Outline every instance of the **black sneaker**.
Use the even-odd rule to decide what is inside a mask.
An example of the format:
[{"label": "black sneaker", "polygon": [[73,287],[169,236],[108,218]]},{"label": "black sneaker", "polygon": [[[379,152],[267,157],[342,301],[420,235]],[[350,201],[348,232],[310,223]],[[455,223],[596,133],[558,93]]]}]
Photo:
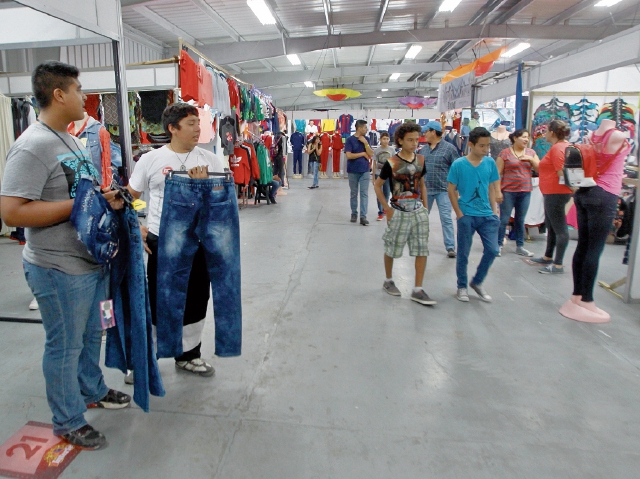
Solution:
[{"label": "black sneaker", "polygon": [[131,401],[131,396],[127,394],[111,389],[110,389],[106,396],[99,401],[93,403],[87,404],[87,409],[95,408],[116,409],[120,409],[125,408],[129,406]]},{"label": "black sneaker", "polygon": [[93,450],[99,449],[107,445],[106,437],[103,434],[96,430],[88,424],[76,430],[60,436],[69,443],[82,449]]},{"label": "black sneaker", "polygon": [[350,222],[355,223],[357,220],[357,214],[352,214],[351,217]]},{"label": "black sneaker", "polygon": [[361,217],[360,220],[360,224],[364,226],[365,226],[369,225],[369,221],[365,218],[367,217]]},{"label": "black sneaker", "polygon": [[277,204],[277,203],[274,197],[270,197],[269,199],[272,204]]}]

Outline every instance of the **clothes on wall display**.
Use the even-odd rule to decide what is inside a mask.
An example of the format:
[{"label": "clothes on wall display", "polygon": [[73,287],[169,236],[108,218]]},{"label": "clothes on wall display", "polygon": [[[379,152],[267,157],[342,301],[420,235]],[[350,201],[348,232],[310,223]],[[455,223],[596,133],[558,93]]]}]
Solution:
[{"label": "clothes on wall display", "polygon": [[332,119],[323,119],[321,122],[321,131],[324,132],[334,132],[336,128],[336,121]]},{"label": "clothes on wall display", "polygon": [[533,148],[539,158],[543,158],[549,150],[551,146],[545,139],[545,134],[549,123],[553,120],[561,120],[569,124],[571,121],[571,109],[569,104],[561,101],[554,96],[550,101],[539,106],[535,111],[533,116],[532,129]]},{"label": "clothes on wall display", "polygon": [[219,133],[220,137],[224,155],[232,155],[234,150],[234,146],[236,142],[236,120],[232,117],[225,117],[220,120]]},{"label": "clothes on wall display", "polygon": [[569,139],[570,142],[582,142],[589,134],[591,132],[597,129],[598,104],[591,102],[585,97],[576,103],[570,105],[571,115],[571,129],[572,133]]},{"label": "clothes on wall display", "polygon": [[234,149],[233,157],[229,157],[230,168],[233,173],[234,182],[238,185],[244,185],[249,184],[251,177],[250,152],[238,145]]},{"label": "clothes on wall display", "polygon": [[194,257],[200,245],[203,249],[212,289],[215,323],[215,354],[221,358],[241,355],[242,329],[241,279],[238,209],[234,181],[223,178],[193,179],[170,174],[166,178],[158,248],[157,325],[157,357],[176,357],[183,353],[182,332],[189,276]]},{"label": "clothes on wall display", "polygon": [[344,114],[339,117],[338,122],[338,128],[340,132],[343,137],[347,136],[347,137],[351,135],[351,129],[354,119],[353,115],[348,114]]},{"label": "clothes on wall display", "polygon": [[181,98],[186,102],[191,100],[198,101],[198,95],[199,91],[198,86],[198,75],[197,64],[185,50],[182,50],[180,54],[180,78]]},{"label": "clothes on wall display", "polygon": [[616,128],[622,131],[629,131],[631,139],[635,138],[635,133],[636,123],[634,110],[630,104],[619,98],[612,102],[604,104],[601,109],[600,113],[597,118],[596,122],[598,126],[603,119],[608,119],[616,122]]},{"label": "clothes on wall display", "polygon": [[268,184],[272,181],[273,177],[273,171],[268,149],[261,143],[256,144],[258,145],[254,145],[256,151],[260,172],[260,177],[259,184]]},{"label": "clothes on wall display", "polygon": [[198,108],[198,114],[200,122],[200,135],[197,143],[209,143],[212,139],[212,120],[211,111],[207,109],[203,108]]},{"label": "clothes on wall display", "polygon": [[113,177],[111,157],[111,146],[110,135],[104,126],[97,120],[87,115],[84,121],[77,130],[74,121],[68,126],[67,131],[78,138],[90,154],[95,168],[100,174],[98,180],[103,188],[107,188],[111,185]]},{"label": "clothes on wall display", "polygon": [[297,132],[301,132],[304,133],[306,128],[306,124],[307,124],[305,120],[295,119],[297,120],[294,120],[295,129]]}]

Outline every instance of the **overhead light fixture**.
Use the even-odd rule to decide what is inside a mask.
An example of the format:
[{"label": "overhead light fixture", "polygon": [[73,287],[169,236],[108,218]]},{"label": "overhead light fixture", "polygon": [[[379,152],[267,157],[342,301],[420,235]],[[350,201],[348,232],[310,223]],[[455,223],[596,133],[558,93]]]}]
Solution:
[{"label": "overhead light fixture", "polygon": [[610,7],[615,5],[621,2],[623,0],[601,0],[601,1],[595,4],[594,6],[597,7]]},{"label": "overhead light fixture", "polygon": [[383,98],[381,96],[377,96],[378,100],[379,99]]},{"label": "overhead light fixture", "polygon": [[313,88],[314,86],[314,84],[310,81],[306,81],[305,80],[304,85],[309,88]]},{"label": "overhead light fixture", "polygon": [[382,92],[386,92],[389,90],[386,88],[381,89]]},{"label": "overhead light fixture", "polygon": [[265,0],[247,0],[247,4],[252,10],[256,16],[260,21],[264,25],[275,25],[276,21],[271,12],[264,1]]},{"label": "overhead light fixture", "polygon": [[396,80],[400,77],[400,73],[394,73],[390,76],[390,80]]},{"label": "overhead light fixture", "polygon": [[299,57],[295,54],[288,54],[290,55],[286,55],[288,60],[289,60],[292,65],[301,65],[301,61]]},{"label": "overhead light fixture", "polygon": [[418,53],[422,50],[422,46],[420,45],[412,45],[408,51],[405,56],[406,59],[415,59]]},{"label": "overhead light fixture", "polygon": [[509,58],[514,56],[522,52],[531,47],[532,46],[528,43],[522,42],[510,49],[501,55],[501,57]]},{"label": "overhead light fixture", "polygon": [[444,0],[440,6],[439,9],[440,12],[453,12],[458,5],[460,4],[461,0]]}]

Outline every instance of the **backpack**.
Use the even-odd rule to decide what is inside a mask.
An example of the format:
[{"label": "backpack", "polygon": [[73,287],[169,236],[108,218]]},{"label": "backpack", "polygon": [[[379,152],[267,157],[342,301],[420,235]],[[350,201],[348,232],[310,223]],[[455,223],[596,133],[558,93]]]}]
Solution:
[{"label": "backpack", "polygon": [[565,161],[563,169],[564,173],[565,185],[575,188],[596,186],[595,180],[598,175],[597,161],[598,153],[595,147],[592,143],[583,143],[579,144],[572,144],[565,149]]}]

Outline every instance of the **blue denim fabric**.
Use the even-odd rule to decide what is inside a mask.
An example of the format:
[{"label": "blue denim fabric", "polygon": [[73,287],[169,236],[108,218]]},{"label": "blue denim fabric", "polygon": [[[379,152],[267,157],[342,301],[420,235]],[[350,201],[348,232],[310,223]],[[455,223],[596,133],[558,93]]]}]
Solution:
[{"label": "blue denim fabric", "polygon": [[200,244],[203,246],[212,287],[216,336],[215,341],[216,348],[215,355],[224,357],[241,355],[242,325],[240,248],[238,211],[234,183],[221,178],[195,179],[174,176],[166,179],[158,247],[157,315],[156,325],[158,357],[176,357],[182,354],[182,326],[190,271],[194,256]]},{"label": "blue denim fabric", "polygon": [[118,167],[116,168],[122,167],[122,158],[121,149],[120,145],[117,144],[110,140],[111,162],[112,166]]},{"label": "blue denim fabric", "polygon": [[437,205],[443,231],[444,245],[447,250],[455,249],[455,242],[454,229],[452,215],[452,206],[447,192],[440,192],[442,193],[427,194],[428,206],[428,211],[430,212],[435,201]]},{"label": "blue denim fabric", "polygon": [[312,186],[318,186],[319,182],[318,177],[319,166],[319,162],[317,161],[310,161],[309,164],[310,173],[313,174],[313,179]]},{"label": "blue denim fabric", "polygon": [[99,303],[108,297],[109,272],[107,267],[102,267],[99,271],[83,275],[69,275],[57,270],[39,267],[23,260],[25,277],[30,288],[38,303],[46,336],[46,340],[42,364],[45,379],[47,400],[53,415],[53,433],[59,436],[78,429],[87,423],[84,417],[87,404],[100,400],[107,394],[109,389],[106,385],[99,365],[102,333],[99,309]]},{"label": "blue denim fabric", "polygon": [[84,129],[78,136],[79,139],[86,138],[86,148],[89,152],[94,166],[99,174],[98,181],[100,184],[102,181],[102,147],[100,141],[99,132],[102,124],[89,119],[90,121]]},{"label": "blue denim fabric", "polygon": [[88,251],[99,264],[107,264],[117,255],[119,246],[118,231],[118,217],[100,192],[100,188],[90,179],[83,177],[78,183],[70,220],[78,233],[79,240],[86,246]]},{"label": "blue denim fabric", "polygon": [[350,201],[351,213],[357,215],[358,211],[358,191],[360,198],[360,218],[366,217],[368,209],[368,191],[370,179],[370,173],[369,171],[361,173],[348,173],[350,192]]},{"label": "blue denim fabric", "polygon": [[510,220],[511,212],[515,206],[514,227],[517,247],[524,247],[525,227],[525,219],[530,203],[531,192],[513,192],[503,191],[503,202],[500,206],[500,219],[501,223],[498,235],[499,246],[503,245],[506,228]]},{"label": "blue denim fabric", "polygon": [[302,150],[293,150],[293,173],[296,174],[302,174],[302,160],[303,156],[302,154]]},{"label": "blue denim fabric", "polygon": [[126,207],[123,211],[118,211],[119,223],[120,250],[111,264],[111,278],[110,283],[116,322],[116,327],[107,329],[105,366],[120,369],[125,374],[127,369],[135,371],[133,400],[144,412],[149,412],[149,394],[164,396],[165,392],[159,371],[153,343],[151,310],[147,282],[145,273],[142,242],[137,214],[133,208]]},{"label": "blue denim fabric", "polygon": [[497,215],[484,217],[464,215],[457,222],[457,232],[458,250],[456,266],[457,280],[457,288],[467,288],[468,284],[467,270],[469,253],[471,249],[474,232],[477,232],[481,238],[484,249],[483,255],[472,282],[475,284],[482,284],[487,275],[488,271],[499,251],[498,246],[498,232],[500,221]]},{"label": "blue denim fabric", "polygon": [[[390,179],[388,179],[383,183],[382,190],[384,195],[387,200],[387,204],[389,202],[390,196]],[[379,215],[381,215],[385,214],[383,207],[379,200],[377,200],[378,210]],[[378,179],[379,175],[375,175],[375,178]]]}]

